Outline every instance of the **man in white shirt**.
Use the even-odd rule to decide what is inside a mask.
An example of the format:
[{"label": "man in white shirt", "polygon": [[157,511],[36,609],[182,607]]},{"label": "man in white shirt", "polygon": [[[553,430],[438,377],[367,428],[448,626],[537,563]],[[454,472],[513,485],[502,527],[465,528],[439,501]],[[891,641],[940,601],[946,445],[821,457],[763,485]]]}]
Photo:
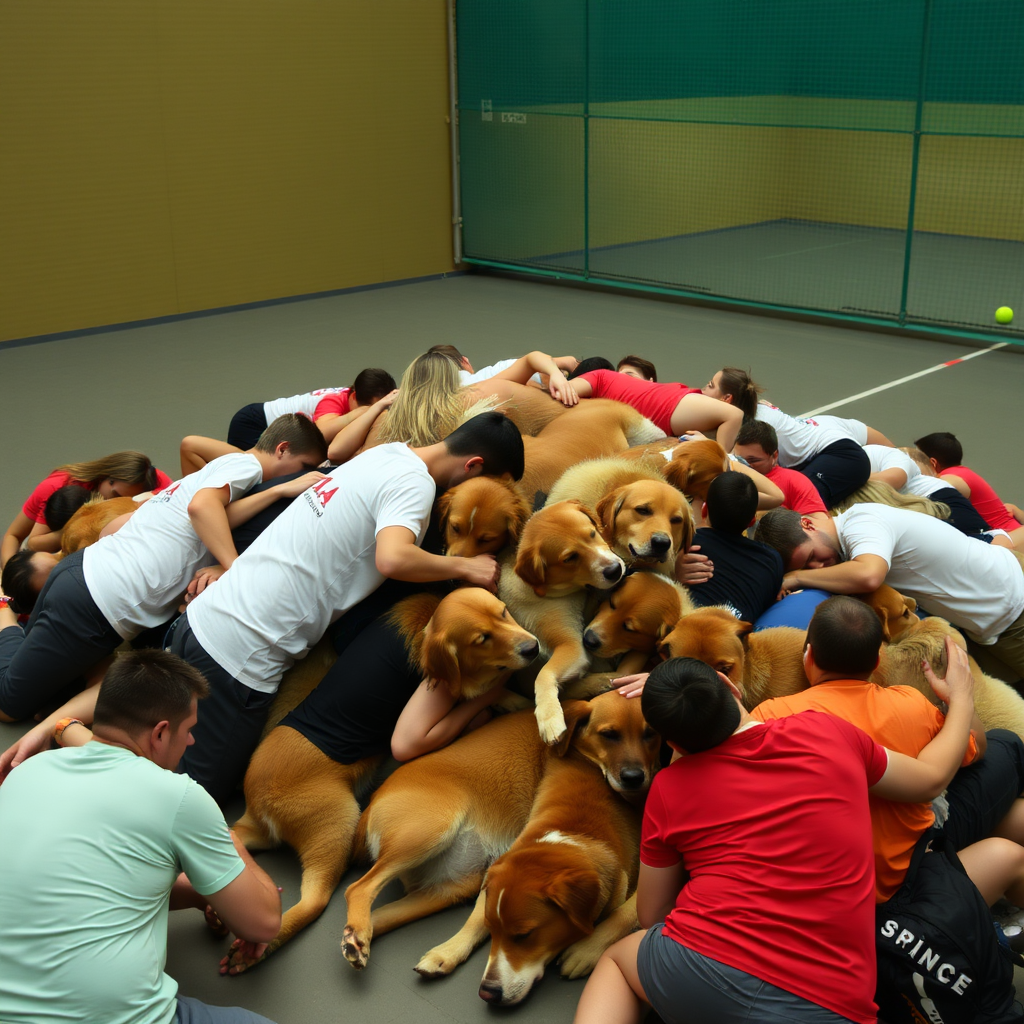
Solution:
[{"label": "man in white shirt", "polygon": [[913,511],[864,502],[826,523],[815,523],[785,508],[770,510],[757,525],[756,539],[780,551],[787,571],[784,584],[787,589],[816,588],[839,594],[869,593],[885,583],[916,600],[928,612],[942,616],[965,633],[987,659],[1000,662],[1011,680],[1024,677],[1024,569],[1013,553],[1001,547],[979,543],[941,520]]}]

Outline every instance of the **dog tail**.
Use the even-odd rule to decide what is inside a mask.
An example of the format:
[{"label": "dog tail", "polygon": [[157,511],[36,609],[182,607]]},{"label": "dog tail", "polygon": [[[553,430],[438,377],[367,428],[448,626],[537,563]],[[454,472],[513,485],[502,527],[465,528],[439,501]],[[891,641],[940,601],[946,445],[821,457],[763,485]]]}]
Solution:
[{"label": "dog tail", "polygon": [[652,443],[665,437],[664,433],[650,420],[639,415],[637,420],[629,425],[626,432],[626,438],[630,447],[637,445]]}]

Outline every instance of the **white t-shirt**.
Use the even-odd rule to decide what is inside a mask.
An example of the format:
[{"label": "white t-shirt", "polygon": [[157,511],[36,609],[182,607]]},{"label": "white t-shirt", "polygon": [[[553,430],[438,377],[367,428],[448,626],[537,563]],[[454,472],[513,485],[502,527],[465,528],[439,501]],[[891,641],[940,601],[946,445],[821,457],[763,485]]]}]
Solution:
[{"label": "white t-shirt", "polygon": [[[460,383],[463,387],[491,378],[513,366],[519,360],[515,359],[505,359],[486,367],[481,370],[472,373],[459,369]],[[540,374],[536,373],[530,378],[539,384],[543,383]]]},{"label": "white t-shirt", "polygon": [[199,643],[224,670],[250,688],[269,693],[275,692],[284,671],[318,642],[330,623],[377,588],[384,578],[375,565],[375,535],[385,527],[404,526],[421,542],[427,525],[436,489],[423,461],[402,442],[368,449],[301,494],[235,562],[229,572],[188,605],[188,621]]},{"label": "white t-shirt", "polygon": [[763,401],[757,405],[756,419],[769,423],[776,429],[779,446],[779,464],[786,468],[792,468],[803,464],[819,453],[827,446],[840,440],[854,440],[851,434],[834,426],[823,426],[812,420],[799,420],[785,413],[777,407]]},{"label": "white t-shirt", "polygon": [[906,473],[907,481],[899,490],[904,493],[917,493],[908,490],[907,485],[913,480],[920,475],[920,468],[912,458],[898,449],[882,445],[865,445],[864,449],[870,460],[872,474],[878,473],[891,469],[900,469]]},{"label": "white t-shirt", "polygon": [[903,489],[904,493],[930,498],[937,491],[947,491],[951,489],[951,485],[942,478],[925,474],[919,471],[917,476],[909,480]]},{"label": "white t-shirt", "polygon": [[815,426],[832,429],[837,429],[846,434],[863,446],[867,445],[868,430],[866,424],[856,419],[839,417],[828,415],[820,415],[816,416],[803,418],[802,422]]},{"label": "white t-shirt", "polygon": [[123,639],[130,640],[143,630],[162,624],[174,615],[183,593],[196,570],[216,562],[196,533],[188,514],[188,504],[199,489],[229,487],[232,502],[262,481],[262,467],[254,454],[240,453],[219,457],[197,472],[181,479],[143,504],[119,531],[84,549],[83,571],[89,592],[104,616]]},{"label": "white t-shirt", "polygon": [[312,419],[315,409],[324,398],[330,395],[340,394],[351,389],[344,387],[335,387],[319,389],[308,393],[284,398],[280,398],[264,403],[264,412],[268,425],[279,416],[291,413],[300,413]]},{"label": "white t-shirt", "polygon": [[1024,611],[1024,570],[1009,549],[977,542],[941,520],[913,511],[870,503],[859,504],[834,519],[842,551],[848,560],[867,553],[883,558],[889,567],[885,582],[904,594],[915,598],[928,611],[946,618],[981,643],[992,643]]}]

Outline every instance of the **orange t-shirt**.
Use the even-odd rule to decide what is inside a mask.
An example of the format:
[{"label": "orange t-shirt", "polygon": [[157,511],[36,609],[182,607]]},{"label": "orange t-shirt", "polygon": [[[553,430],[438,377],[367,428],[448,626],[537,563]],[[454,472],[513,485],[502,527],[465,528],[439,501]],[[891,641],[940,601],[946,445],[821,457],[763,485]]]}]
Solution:
[{"label": "orange t-shirt", "polygon": [[[833,680],[819,684],[792,696],[776,698],[761,703],[750,714],[762,722],[809,710],[815,710],[835,715],[860,728],[879,744],[896,752],[915,757],[941,729],[945,717],[922,693],[910,686],[885,687],[859,680]],[[923,832],[933,824],[934,818],[930,805],[892,802],[869,794],[875,861],[875,886],[877,903],[889,899],[902,883],[910,863],[914,846]],[[968,765],[977,758],[977,746],[972,735],[963,764]]]}]

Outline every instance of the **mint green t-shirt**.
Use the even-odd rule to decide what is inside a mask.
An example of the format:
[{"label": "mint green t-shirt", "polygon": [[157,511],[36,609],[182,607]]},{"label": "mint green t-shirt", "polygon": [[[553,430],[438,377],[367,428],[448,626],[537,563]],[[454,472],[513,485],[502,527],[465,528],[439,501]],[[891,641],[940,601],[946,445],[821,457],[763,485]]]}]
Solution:
[{"label": "mint green t-shirt", "polygon": [[15,769],[0,788],[0,1019],[5,1024],[48,1024],[68,1021],[113,1024],[167,1024],[175,1018],[177,983],[165,973],[169,889],[183,870],[199,893],[210,895],[240,875],[245,865],[234,849],[222,812],[202,787],[122,748],[93,743],[36,755]]}]

